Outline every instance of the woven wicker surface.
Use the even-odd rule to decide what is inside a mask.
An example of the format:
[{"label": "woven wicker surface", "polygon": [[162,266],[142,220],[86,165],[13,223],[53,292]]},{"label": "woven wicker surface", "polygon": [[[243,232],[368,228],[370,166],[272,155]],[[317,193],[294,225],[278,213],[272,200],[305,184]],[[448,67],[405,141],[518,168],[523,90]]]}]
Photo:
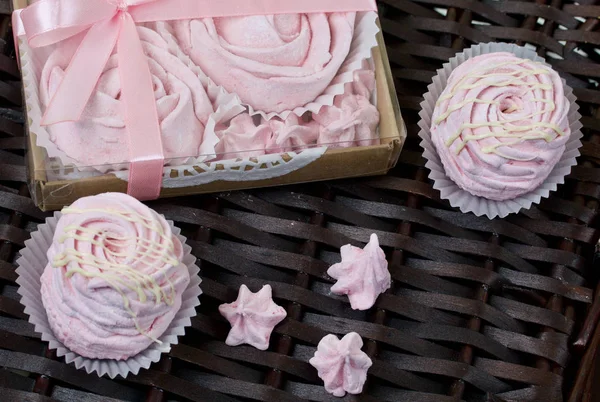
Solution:
[{"label": "woven wicker surface", "polygon": [[[562,1],[506,2],[459,0],[381,0],[382,21],[409,137],[398,167],[388,177],[304,185],[286,188],[157,201],[150,205],[181,226],[201,264],[204,295],[192,328],[168,356],[148,370],[124,380],[113,381],[86,374],[56,358],[28,324],[16,293],[14,260],[27,237],[45,217],[28,198],[18,77],[15,63],[3,55],[12,53],[10,44],[0,43],[0,241],[0,389],[0,401],[97,401],[120,400],[151,401],[215,401],[252,400],[265,401],[339,401],[325,392],[309,361],[319,340],[328,333],[360,332],[373,363],[363,395],[344,400],[378,401],[476,401],[480,400],[557,401],[570,394],[586,345],[600,341],[592,336],[599,305],[586,317],[599,276],[592,269],[593,246],[600,236],[595,226],[600,195],[600,172],[596,164],[600,156],[600,99],[599,6],[583,0],[576,4]],[[476,42],[497,40],[533,45],[565,77],[579,98],[586,137],[579,165],[558,192],[540,205],[520,215],[493,221],[457,212],[440,200],[428,181],[416,135],[419,103],[437,67],[464,47]],[[345,244],[363,245],[373,231],[378,234],[389,261],[394,285],[369,312],[353,312],[345,299],[328,294],[332,281],[325,273],[330,264],[339,260],[339,247]],[[248,347],[229,348],[223,343],[229,327],[216,311],[219,304],[235,300],[238,287],[244,283],[254,290],[271,283],[276,300],[287,309],[288,317],[277,329],[267,353]],[[581,375],[572,400],[584,397],[587,376]],[[0,31],[8,41],[6,16],[0,23]],[[593,362],[593,347],[583,359]],[[0,2],[0,13],[7,12],[4,2]],[[582,367],[582,375],[592,367]]]}]

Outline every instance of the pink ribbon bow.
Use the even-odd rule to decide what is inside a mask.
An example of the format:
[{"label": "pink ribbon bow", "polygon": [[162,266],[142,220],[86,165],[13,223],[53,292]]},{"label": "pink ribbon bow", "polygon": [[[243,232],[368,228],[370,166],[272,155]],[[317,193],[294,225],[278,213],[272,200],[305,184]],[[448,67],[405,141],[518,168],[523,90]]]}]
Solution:
[{"label": "pink ribbon bow", "polygon": [[34,48],[55,44],[83,32],[87,31],[67,69],[64,78],[50,102],[43,116],[42,125],[79,120],[116,45],[119,68],[122,88],[121,95],[129,140],[130,166],[128,193],[141,200],[157,199],[160,193],[164,162],[160,125],[153,90],[152,78],[135,24],[143,22],[269,14],[330,12],[375,11],[376,7],[375,0],[261,0],[39,0],[25,9],[15,11],[13,28],[19,36],[26,34],[30,46]]}]

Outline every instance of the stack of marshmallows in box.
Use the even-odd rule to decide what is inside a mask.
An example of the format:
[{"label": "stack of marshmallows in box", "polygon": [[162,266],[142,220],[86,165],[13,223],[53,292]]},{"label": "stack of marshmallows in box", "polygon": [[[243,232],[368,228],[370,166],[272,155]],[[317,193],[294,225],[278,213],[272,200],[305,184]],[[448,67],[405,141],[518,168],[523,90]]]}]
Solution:
[{"label": "stack of marshmallows in box", "polygon": [[[137,7],[144,12],[147,1],[139,5],[129,7],[150,72],[165,165],[174,168],[201,162],[255,157],[267,154],[279,154],[322,146],[345,147],[378,145],[379,113],[375,105],[375,78],[370,50],[377,45],[377,12],[373,11],[227,16],[211,18],[173,19],[157,21],[152,18],[136,18]],[[25,41],[20,44],[23,61],[23,46],[33,53],[23,64],[24,76],[34,76],[33,85],[27,85],[28,104],[38,105],[30,109],[30,117],[41,124],[36,128],[37,144],[46,150],[49,157],[59,160],[63,165],[109,172],[127,169],[132,158],[131,125],[136,121],[127,115],[131,107],[139,107],[134,100],[125,100],[123,60],[129,57],[119,53],[126,49],[119,36],[107,55],[107,61],[77,119],[48,117],[48,110],[67,91],[63,84],[76,57],[96,26],[48,46],[31,46],[31,34],[27,30],[30,48]],[[151,121],[154,114],[149,111],[144,115]]]}]

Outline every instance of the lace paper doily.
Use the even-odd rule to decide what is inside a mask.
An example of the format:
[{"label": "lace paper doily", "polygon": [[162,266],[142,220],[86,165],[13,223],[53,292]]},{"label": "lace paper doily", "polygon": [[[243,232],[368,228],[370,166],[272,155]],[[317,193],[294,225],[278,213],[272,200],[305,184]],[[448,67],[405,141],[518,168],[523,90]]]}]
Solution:
[{"label": "lace paper doily", "polygon": [[[165,167],[163,178],[163,188],[181,188],[202,185],[217,181],[227,181],[234,182],[264,180],[285,175],[302,168],[319,159],[326,153],[328,147],[319,147],[296,152],[289,152],[282,154],[270,154],[251,158],[197,163],[189,165]],[[56,159],[47,161],[48,170],[47,175],[49,181],[62,180],[72,180],[88,178],[97,176],[98,172],[78,171],[71,166],[64,166]],[[110,173],[127,182],[129,173],[128,169]]]}]

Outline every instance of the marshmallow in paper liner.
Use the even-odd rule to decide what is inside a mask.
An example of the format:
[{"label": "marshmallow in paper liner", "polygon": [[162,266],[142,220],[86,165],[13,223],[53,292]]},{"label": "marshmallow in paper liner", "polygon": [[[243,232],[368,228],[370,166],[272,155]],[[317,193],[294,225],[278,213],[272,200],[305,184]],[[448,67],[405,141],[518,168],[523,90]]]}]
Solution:
[{"label": "marshmallow in paper liner", "polygon": [[[379,30],[377,23],[378,14],[372,10],[369,12],[357,12],[353,37],[348,55],[337,72],[334,78],[318,97],[304,106],[278,113],[273,111],[269,113],[259,110],[255,110],[254,106],[241,102],[248,108],[250,115],[259,115],[266,120],[272,120],[275,116],[285,120],[292,112],[300,117],[307,112],[318,113],[323,106],[332,106],[336,96],[345,93],[345,85],[353,81],[354,77],[354,72],[362,68],[364,60],[369,60],[372,56],[372,49],[378,46],[377,37]],[[170,27],[158,33],[169,32],[169,36],[173,37],[174,28]],[[215,86],[225,90],[216,84],[208,77],[209,84],[208,87]],[[186,55],[187,60],[192,59]],[[178,49],[178,53],[184,51]],[[179,59],[183,57],[178,54]],[[203,72],[202,76],[207,76]],[[176,46],[181,49],[179,44]]]},{"label": "marshmallow in paper liner", "polygon": [[17,262],[18,266],[17,271],[19,288],[18,292],[21,296],[21,302],[25,307],[25,313],[29,315],[29,322],[35,326],[35,331],[42,335],[42,340],[49,342],[49,349],[55,349],[58,357],[64,356],[66,363],[73,363],[77,369],[85,369],[88,374],[95,372],[100,376],[108,375],[111,379],[119,375],[124,378],[130,373],[137,375],[140,369],[148,369],[151,364],[159,361],[162,353],[168,353],[171,349],[171,345],[178,344],[178,337],[185,335],[185,328],[191,325],[191,318],[196,315],[196,307],[200,304],[199,297],[201,295],[199,269],[195,263],[196,259],[191,253],[191,247],[185,243],[187,239],[180,234],[181,230],[173,225],[173,221],[167,221],[174,233],[184,246],[184,256],[182,262],[187,266],[190,277],[190,282],[182,296],[182,304],[169,326],[159,338],[162,344],[152,343],[148,348],[126,360],[91,359],[83,357],[67,349],[54,335],[49,324],[46,311],[42,303],[40,278],[47,264],[47,252],[53,241],[53,237],[61,212],[56,212],[53,217],[47,218],[44,224],[39,225],[38,230],[32,234],[31,239],[25,242],[25,247],[21,252],[21,256]]},{"label": "marshmallow in paper liner", "polygon": [[539,62],[546,62],[535,51],[512,44],[502,43],[488,43],[475,45],[452,58],[438,72],[424,97],[421,107],[419,126],[420,130],[419,135],[422,140],[420,144],[424,151],[423,156],[427,161],[426,166],[430,171],[429,178],[434,181],[433,187],[439,191],[442,199],[448,199],[451,205],[458,208],[465,213],[472,212],[479,217],[485,215],[490,219],[498,217],[503,218],[522,209],[529,209],[532,205],[540,202],[542,198],[548,198],[551,191],[555,191],[559,184],[563,184],[566,176],[571,173],[571,168],[576,165],[582,138],[579,108],[572,90],[561,77],[565,95],[570,104],[568,118],[571,134],[566,144],[564,153],[547,178],[542,184],[530,192],[510,200],[502,201],[495,201],[476,196],[461,188],[447,176],[445,169],[433,143],[431,136],[431,122],[436,103],[445,88],[450,75],[454,69],[469,59],[484,54],[499,52],[509,52],[518,57]]}]

